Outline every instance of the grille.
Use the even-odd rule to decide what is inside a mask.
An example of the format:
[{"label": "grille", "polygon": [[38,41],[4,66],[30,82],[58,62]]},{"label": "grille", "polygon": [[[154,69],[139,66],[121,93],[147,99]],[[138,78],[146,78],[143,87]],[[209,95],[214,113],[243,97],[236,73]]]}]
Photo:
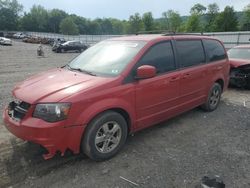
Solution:
[{"label": "grille", "polygon": [[9,103],[8,109],[8,113],[10,117],[14,119],[19,121],[23,119],[31,105],[30,104],[23,101],[13,101]]}]

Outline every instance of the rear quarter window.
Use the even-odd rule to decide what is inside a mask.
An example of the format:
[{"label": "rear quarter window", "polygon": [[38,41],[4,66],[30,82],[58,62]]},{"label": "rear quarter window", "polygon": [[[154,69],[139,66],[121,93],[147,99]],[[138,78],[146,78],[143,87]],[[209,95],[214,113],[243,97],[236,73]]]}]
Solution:
[{"label": "rear quarter window", "polygon": [[193,66],[198,65],[202,63],[205,63],[205,55],[203,47],[202,42],[201,40],[177,40],[176,42],[176,46],[179,58],[180,66],[181,68]]},{"label": "rear quarter window", "polygon": [[225,59],[227,57],[224,48],[220,42],[216,40],[207,40],[207,39],[203,41],[204,43],[205,49],[208,57],[208,61],[211,62]]}]

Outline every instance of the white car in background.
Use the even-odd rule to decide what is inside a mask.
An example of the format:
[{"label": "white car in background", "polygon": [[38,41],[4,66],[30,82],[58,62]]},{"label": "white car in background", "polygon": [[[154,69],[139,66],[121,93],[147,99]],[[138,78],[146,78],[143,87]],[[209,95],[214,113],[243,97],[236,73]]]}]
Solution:
[{"label": "white car in background", "polygon": [[13,36],[13,38],[18,39],[22,39],[26,37],[27,35],[23,33],[15,33]]},{"label": "white car in background", "polygon": [[0,37],[0,44],[3,45],[12,45],[12,41],[9,39],[4,37]]}]

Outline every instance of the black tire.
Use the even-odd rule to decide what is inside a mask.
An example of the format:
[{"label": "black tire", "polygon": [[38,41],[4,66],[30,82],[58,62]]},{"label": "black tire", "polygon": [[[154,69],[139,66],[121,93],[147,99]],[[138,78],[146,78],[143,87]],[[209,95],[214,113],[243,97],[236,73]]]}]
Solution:
[{"label": "black tire", "polygon": [[[107,111],[103,113],[94,118],[90,123],[86,129],[86,130],[82,139],[81,146],[82,151],[90,158],[93,160],[97,161],[101,161],[109,159],[116,155],[120,150],[125,143],[126,142],[127,134],[127,124],[123,116],[116,112],[112,111]],[[110,151],[106,151],[104,154],[104,151],[101,151],[100,151],[102,147],[104,149],[105,145],[104,147],[105,142],[106,142],[108,148],[112,146],[112,144],[113,143],[111,138],[105,138],[105,137],[109,135],[106,135],[103,130],[103,135],[99,135],[103,129],[104,125],[107,125],[112,127],[112,124],[107,124],[108,122],[117,123],[120,129],[117,131],[117,138],[118,136],[118,132],[119,130],[119,142],[118,142],[114,145],[113,146],[114,148]],[[101,142],[97,143],[96,144],[98,136],[103,137],[105,141]],[[112,134],[114,133],[109,133]]]},{"label": "black tire", "polygon": [[218,83],[214,83],[214,84],[210,90],[207,98],[206,103],[205,103],[200,107],[204,110],[210,112],[215,110],[218,106],[220,102],[222,92],[222,88],[220,84]]}]

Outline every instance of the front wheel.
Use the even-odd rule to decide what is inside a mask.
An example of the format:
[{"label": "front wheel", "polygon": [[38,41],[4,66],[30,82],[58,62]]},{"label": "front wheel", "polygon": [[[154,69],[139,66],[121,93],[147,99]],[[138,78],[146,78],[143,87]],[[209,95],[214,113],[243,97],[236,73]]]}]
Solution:
[{"label": "front wheel", "polygon": [[81,147],[84,153],[92,159],[96,161],[102,161],[111,158],[116,155],[125,143],[127,136],[127,124],[123,116],[116,112],[112,111],[107,111],[94,118],[88,126],[85,132],[84,136],[82,140]]},{"label": "front wheel", "polygon": [[222,90],[221,85],[217,83],[214,83],[214,84],[210,90],[208,96],[206,103],[205,103],[200,107],[206,111],[210,112],[215,110],[218,106],[221,98]]}]

